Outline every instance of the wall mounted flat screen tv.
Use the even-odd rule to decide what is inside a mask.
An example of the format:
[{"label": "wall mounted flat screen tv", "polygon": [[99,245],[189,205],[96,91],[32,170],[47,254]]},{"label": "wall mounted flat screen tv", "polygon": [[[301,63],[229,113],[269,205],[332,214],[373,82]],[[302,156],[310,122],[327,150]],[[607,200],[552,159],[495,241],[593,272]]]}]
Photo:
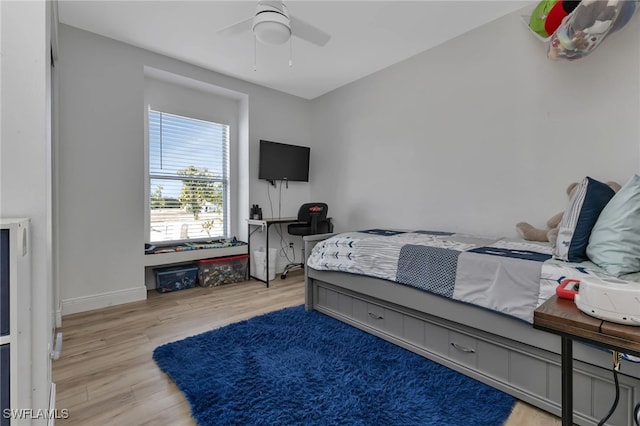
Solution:
[{"label": "wall mounted flat screen tv", "polygon": [[279,180],[308,182],[309,178],[310,147],[299,146],[263,140],[260,140],[259,167],[259,179],[271,181]]}]

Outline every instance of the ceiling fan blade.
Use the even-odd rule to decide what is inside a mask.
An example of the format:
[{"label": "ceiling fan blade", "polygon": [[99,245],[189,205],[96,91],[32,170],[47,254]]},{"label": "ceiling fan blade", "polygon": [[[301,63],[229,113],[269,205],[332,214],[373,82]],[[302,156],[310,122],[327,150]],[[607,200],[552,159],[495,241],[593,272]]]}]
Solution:
[{"label": "ceiling fan blade", "polygon": [[323,46],[330,40],[331,36],[325,32],[312,25],[294,17],[290,17],[291,29],[292,34],[311,43],[315,44],[319,46]]},{"label": "ceiling fan blade", "polygon": [[226,36],[235,35],[244,32],[250,31],[252,27],[253,16],[251,17],[231,25],[223,28],[217,31],[217,35]]}]

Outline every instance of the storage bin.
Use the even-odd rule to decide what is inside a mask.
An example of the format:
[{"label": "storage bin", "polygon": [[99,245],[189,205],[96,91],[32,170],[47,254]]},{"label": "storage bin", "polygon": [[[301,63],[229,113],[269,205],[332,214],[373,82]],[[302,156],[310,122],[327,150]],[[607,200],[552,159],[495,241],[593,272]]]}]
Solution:
[{"label": "storage bin", "polygon": [[241,255],[208,259],[197,261],[199,269],[198,276],[198,284],[203,287],[210,287],[247,280],[247,265],[249,254],[245,255]]},{"label": "storage bin", "polygon": [[[266,251],[262,248],[253,252],[254,266],[252,270],[255,277],[260,280],[265,281],[267,280],[267,272]],[[268,271],[269,269],[268,280],[270,281],[275,279],[276,273],[276,265],[278,250],[275,248],[269,248],[269,258]]]},{"label": "storage bin", "polygon": [[198,266],[192,263],[190,264],[170,267],[158,268],[154,269],[156,277],[156,290],[161,293],[180,290],[194,287],[196,283],[198,272]]}]

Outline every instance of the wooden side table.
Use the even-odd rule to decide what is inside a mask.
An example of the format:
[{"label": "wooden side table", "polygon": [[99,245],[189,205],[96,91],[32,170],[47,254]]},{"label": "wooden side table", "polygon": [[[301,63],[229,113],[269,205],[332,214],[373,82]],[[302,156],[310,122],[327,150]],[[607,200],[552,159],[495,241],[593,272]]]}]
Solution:
[{"label": "wooden side table", "polygon": [[573,301],[560,298],[554,295],[534,311],[534,328],[557,334],[561,337],[562,425],[569,426],[573,425],[573,385],[572,380],[573,364],[572,341],[576,340],[588,343],[637,356],[640,356],[640,327],[624,325],[605,321],[588,315],[579,310]]}]

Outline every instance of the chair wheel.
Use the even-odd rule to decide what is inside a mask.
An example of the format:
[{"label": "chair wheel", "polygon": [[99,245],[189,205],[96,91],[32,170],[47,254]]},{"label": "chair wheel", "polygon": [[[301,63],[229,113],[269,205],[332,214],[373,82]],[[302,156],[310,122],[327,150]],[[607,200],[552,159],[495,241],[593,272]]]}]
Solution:
[{"label": "chair wheel", "polygon": [[282,274],[281,277],[281,279],[285,279],[286,278],[286,274]]}]

